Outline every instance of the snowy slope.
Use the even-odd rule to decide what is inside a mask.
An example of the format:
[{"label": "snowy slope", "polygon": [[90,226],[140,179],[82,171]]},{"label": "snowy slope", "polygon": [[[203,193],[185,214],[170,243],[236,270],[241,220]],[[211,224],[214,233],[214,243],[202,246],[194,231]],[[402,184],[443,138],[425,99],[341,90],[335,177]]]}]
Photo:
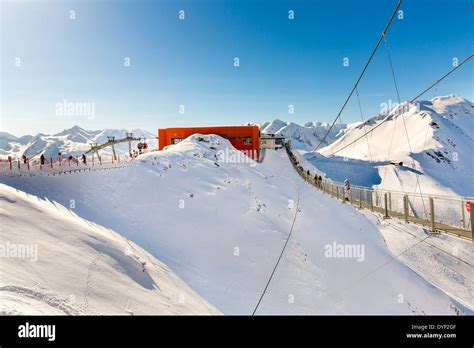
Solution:
[{"label": "snowy slope", "polygon": [[[341,149],[333,159],[340,162],[343,158],[350,164],[354,162],[349,159],[365,160],[365,166],[378,169],[381,180],[380,188],[412,192],[419,191],[415,178],[417,173],[422,191],[436,194],[473,196],[472,173],[474,166],[472,151],[474,144],[474,106],[470,101],[458,96],[452,95],[412,104],[405,103],[397,107],[387,116],[379,115],[362,124],[348,128],[343,136],[333,143],[317,152],[327,157]],[[403,162],[404,167],[381,166],[377,163],[386,161]],[[342,148],[361,136],[365,137],[344,149]],[[351,177],[350,171],[346,170],[345,177]],[[365,136],[375,126],[377,129]],[[312,163],[317,167],[317,157]],[[307,155],[308,160],[313,155]]]},{"label": "snowy slope", "polygon": [[399,255],[400,260],[431,283],[441,288],[447,293],[456,298],[460,303],[471,308],[474,301],[474,280],[472,276],[472,268],[474,264],[474,246],[471,241],[444,234],[428,235],[424,229],[414,224],[407,224],[398,220],[385,219],[381,216],[365,211],[364,214],[378,226],[389,248],[395,255]]},{"label": "snowy slope", "polygon": [[[0,232],[0,249],[2,256],[0,263],[0,314],[7,314],[155,314],[214,314],[218,312],[198,296],[165,265],[136,245],[111,230],[80,218],[59,203],[41,200],[0,183],[0,218],[2,222]],[[12,253],[22,247],[31,249],[20,257]]]},{"label": "snowy slope", "polygon": [[[75,126],[52,135],[38,134],[35,136],[25,136],[18,138],[10,134],[3,132],[0,133],[0,154],[4,157],[11,156],[14,158],[18,158],[24,155],[31,159],[35,158],[44,153],[46,158],[57,158],[59,151],[64,156],[79,156],[90,149],[90,143],[94,142],[100,144],[108,142],[107,136],[113,136],[117,139],[124,138],[128,131],[124,129],[110,129],[93,131],[84,129],[78,126]],[[146,138],[150,149],[156,149],[157,145],[157,141],[154,134],[142,130],[136,129],[132,131],[134,137],[139,138]],[[117,153],[128,154],[128,143],[115,145]],[[100,151],[105,155],[112,155],[112,148],[106,148]],[[138,142],[134,141],[132,145],[135,150]]]},{"label": "snowy slope", "polygon": [[[261,132],[283,136],[287,139],[291,140],[294,149],[304,151],[312,151],[320,143],[330,126],[330,124],[318,122],[309,122],[302,126],[292,122],[285,122],[277,119],[261,126]],[[324,144],[330,144],[343,134],[344,130],[348,125],[340,123],[334,126],[325,140]]]},{"label": "snowy slope", "polygon": [[[196,135],[163,151],[141,155],[139,165],[114,171],[88,172],[68,176],[0,177],[8,185],[66,204],[74,198],[78,215],[117,231],[165,262],[194,290],[222,312],[229,314],[250,314],[255,307],[293,225],[292,239],[257,313],[306,314],[450,314],[471,312],[407,267],[388,250],[377,226],[354,208],[324,195],[310,187],[295,173],[284,152],[268,151],[262,163],[242,161],[228,141],[219,137]],[[334,245],[364,247],[362,257],[329,257],[326,250]],[[466,308],[474,308],[472,301],[466,300]],[[400,293],[406,299],[399,303]]]}]

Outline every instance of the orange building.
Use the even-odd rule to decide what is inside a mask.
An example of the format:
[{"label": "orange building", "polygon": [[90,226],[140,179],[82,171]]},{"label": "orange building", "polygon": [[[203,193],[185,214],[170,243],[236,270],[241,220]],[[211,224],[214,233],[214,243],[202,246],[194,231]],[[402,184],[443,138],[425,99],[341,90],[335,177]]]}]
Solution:
[{"label": "orange building", "polygon": [[243,151],[245,154],[253,159],[258,160],[259,156],[260,142],[260,132],[258,126],[218,126],[214,127],[196,127],[158,129],[159,146],[159,150],[161,150],[166,146],[173,144],[176,144],[193,134],[215,134],[220,136],[229,140],[232,145],[237,149]]}]

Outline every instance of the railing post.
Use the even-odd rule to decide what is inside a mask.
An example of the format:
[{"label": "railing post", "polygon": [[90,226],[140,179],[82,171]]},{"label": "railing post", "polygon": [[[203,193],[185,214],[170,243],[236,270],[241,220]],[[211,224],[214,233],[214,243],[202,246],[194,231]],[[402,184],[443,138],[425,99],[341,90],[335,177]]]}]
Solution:
[{"label": "railing post", "polygon": [[434,201],[432,197],[429,197],[429,201],[430,217],[430,230],[431,232],[435,232],[435,224],[434,207]]},{"label": "railing post", "polygon": [[470,216],[471,230],[471,241],[473,241],[474,243],[474,210],[471,204],[470,212]]},{"label": "railing post", "polygon": [[18,168],[20,171],[20,159],[18,159]]},{"label": "railing post", "polygon": [[349,190],[349,197],[351,206],[353,203],[353,198],[352,189]]},{"label": "railing post", "polygon": [[359,209],[362,209],[362,189],[359,189]]},{"label": "railing post", "polygon": [[464,203],[462,197],[460,202],[461,214],[461,219],[463,230],[466,226],[465,225],[465,220]]},{"label": "railing post", "polygon": [[50,167],[53,168],[53,158],[50,158]]},{"label": "railing post", "polygon": [[339,188],[336,184],[335,186],[336,190],[336,198],[339,199]]},{"label": "railing post", "polygon": [[405,194],[403,197],[403,203],[404,215],[404,219],[407,224],[408,220],[408,196]]},{"label": "railing post", "polygon": [[387,193],[384,193],[384,218],[388,218],[389,216],[388,204],[388,200]]},{"label": "railing post", "polygon": [[374,212],[374,208],[373,199],[374,192],[372,190],[371,192],[370,199],[371,211]]}]

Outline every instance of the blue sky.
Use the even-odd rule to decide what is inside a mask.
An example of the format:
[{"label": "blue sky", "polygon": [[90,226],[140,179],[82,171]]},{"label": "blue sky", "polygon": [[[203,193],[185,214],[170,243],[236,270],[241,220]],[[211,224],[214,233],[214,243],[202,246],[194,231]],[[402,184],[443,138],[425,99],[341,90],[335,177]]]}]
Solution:
[{"label": "blue sky", "polygon": [[[271,0],[109,1],[21,1],[1,4],[1,108],[0,129],[18,135],[41,132],[52,133],[77,124],[88,129],[115,128],[142,128],[155,132],[158,127],[239,124],[249,121],[261,122],[278,118],[299,123],[333,120],[361,70],[396,4],[397,0],[325,1]],[[452,67],[453,58],[461,59],[472,53],[473,14],[471,0],[405,0],[402,6],[403,20],[395,19],[387,35],[402,100],[409,99]],[[381,46],[360,85],[361,102],[365,117],[379,113],[382,104],[397,100],[385,49]],[[473,59],[439,86],[437,94],[459,94],[473,101]],[[94,104],[94,115],[61,115],[56,108],[65,102]],[[341,117],[344,122],[361,120],[355,98]],[[178,20],[179,10],[185,10],[185,20]],[[288,20],[288,10],[294,10],[295,20]],[[130,57],[130,67],[124,67],[124,57]],[[343,57],[349,58],[349,67],[343,67]],[[240,67],[233,66],[235,56],[240,59]],[[294,105],[294,114],[288,114],[288,105]],[[70,19],[70,10],[75,10],[75,20]],[[20,58],[21,66],[16,66],[16,58]],[[180,114],[180,105],[184,105],[184,114]],[[434,97],[430,91],[424,99]]]}]

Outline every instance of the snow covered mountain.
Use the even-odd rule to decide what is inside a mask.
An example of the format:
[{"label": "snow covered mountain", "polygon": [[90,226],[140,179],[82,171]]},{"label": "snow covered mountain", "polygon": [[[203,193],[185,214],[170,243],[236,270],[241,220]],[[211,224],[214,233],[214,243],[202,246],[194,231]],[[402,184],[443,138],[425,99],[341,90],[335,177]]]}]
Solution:
[{"label": "snow covered mountain", "polygon": [[20,138],[5,132],[0,132],[0,155],[4,155],[6,156],[10,155],[13,157],[20,157],[26,149],[29,143],[34,137],[27,135]]},{"label": "snow covered mountain", "polygon": [[[260,129],[263,134],[274,134],[283,136],[287,139],[291,140],[293,148],[302,151],[311,151],[320,143],[330,126],[328,123],[314,122],[308,122],[303,126],[297,124],[292,122],[285,122],[278,119],[273,121],[264,123]],[[343,135],[347,124],[340,123],[335,125],[325,140],[325,144],[330,144]]]},{"label": "snow covered mountain", "polygon": [[[292,234],[283,258],[256,314],[472,314],[472,284],[469,267],[448,255],[442,260],[447,267],[439,267],[436,258],[411,258],[403,261],[393,257],[379,231],[379,226],[356,209],[309,187],[295,172],[284,151],[268,151],[262,164],[246,159],[223,138],[211,135],[194,135],[185,140],[164,150],[139,156],[132,166],[114,170],[92,170],[70,175],[52,176],[39,172],[34,176],[0,176],[0,182],[42,198],[46,197],[68,207],[74,199],[76,215],[118,232],[164,262],[200,296],[226,314],[251,314],[263,291],[288,235]],[[94,261],[100,262],[100,269],[141,267],[133,258],[127,260],[133,265],[121,267],[123,255],[117,262],[117,253],[103,248],[105,237],[89,238],[88,234],[69,233],[69,223],[64,223],[64,230],[44,229],[41,235],[31,235],[42,244],[61,235],[56,256],[64,245],[76,245],[79,238],[87,253],[81,264],[92,269],[91,281],[93,290],[87,298],[99,307],[101,281]],[[346,257],[327,256],[329,251],[348,246],[360,250]],[[24,274],[11,271],[0,279],[5,285],[18,283]],[[16,233],[17,218],[8,228],[8,237],[30,240],[26,233]],[[72,279],[84,291],[78,292],[83,298],[88,278],[87,271]],[[1,202],[7,206],[23,205],[16,195],[8,194]],[[472,243],[465,241],[458,256],[472,258]],[[44,269],[57,270],[57,266],[47,258],[42,258]],[[59,206],[56,225],[62,226],[64,220]],[[137,274],[123,271],[120,276],[127,279]],[[393,234],[390,245],[397,245],[400,238]],[[152,281],[139,278],[138,283],[148,285]],[[450,242],[444,239],[441,247],[449,249]],[[56,214],[56,208],[51,204],[48,213]],[[65,288],[66,295],[80,290]],[[33,279],[41,286],[48,280]],[[1,214],[11,214],[9,209],[0,209]],[[155,281],[160,289],[168,283]],[[27,223],[34,225],[36,220],[28,218]],[[69,253],[76,260],[76,251]],[[120,296],[120,304],[127,300]],[[30,215],[30,210],[24,210],[24,214]],[[147,257],[139,252],[140,259]],[[434,249],[423,250],[428,254]],[[201,307],[206,314],[208,307]],[[398,301],[401,293],[404,301]],[[65,273],[63,280],[69,279]]]},{"label": "snow covered mountain", "polygon": [[[474,169],[474,157],[471,150],[474,144],[474,104],[459,95],[437,96],[431,100],[412,103],[403,103],[387,113],[382,113],[371,118],[364,123],[336,124],[326,139],[328,145],[319,149],[317,153],[312,152],[324,136],[329,126],[327,123],[307,123],[303,126],[277,119],[261,125],[261,132],[279,134],[291,140],[293,146],[301,155],[301,161],[311,166],[329,178],[339,181],[349,178],[356,185],[411,192],[426,192],[442,195],[451,195],[474,196],[474,186],[471,182],[470,178]],[[389,162],[403,162],[403,166],[392,166]]]},{"label": "snow covered mountain", "polygon": [[[56,158],[60,152],[64,156],[72,155],[77,157],[90,149],[90,143],[96,143],[101,144],[107,142],[108,136],[112,136],[117,139],[125,137],[128,131],[124,129],[110,129],[93,131],[84,129],[76,125],[73,127],[52,135],[40,134],[33,136],[28,135],[19,138],[4,132],[0,132],[0,153],[3,157],[10,156],[14,158],[19,158],[24,155],[31,159],[40,156],[43,152],[46,158]],[[145,138],[150,148],[157,148],[157,141],[154,134],[140,129],[135,129],[131,131],[136,138]],[[115,145],[117,153],[128,154],[128,143]],[[113,152],[110,147],[100,150],[102,154],[109,155]],[[134,149],[136,147],[137,141],[131,143]]]},{"label": "snow covered mountain", "polygon": [[39,198],[0,184],[0,217],[2,224],[0,231],[0,315],[48,315],[65,314],[69,315],[112,314],[122,315],[145,314],[215,314],[219,312],[195,293],[164,264],[135,244],[113,231],[81,218],[59,203]]},{"label": "snow covered mountain", "polygon": [[269,123],[262,128],[262,132],[274,132],[282,134],[291,140],[301,166],[332,180],[342,182],[347,178],[352,185],[392,191],[393,205],[400,208],[403,204],[402,200],[403,192],[416,194],[418,198],[411,206],[419,216],[428,216],[429,196],[436,200],[437,215],[453,225],[460,223],[468,213],[460,199],[471,201],[474,194],[474,186],[472,182],[472,173],[474,169],[474,157],[471,150],[474,145],[474,105],[469,101],[457,95],[448,95],[414,103],[405,103],[369,119],[365,122],[356,122],[346,125],[333,136],[327,137],[333,142],[315,153],[314,148],[325,134],[315,137],[312,133],[312,124],[308,123],[303,127],[278,120]]},{"label": "snow covered mountain", "polygon": [[[474,104],[460,96],[451,95],[433,98],[429,101],[422,101],[415,103],[406,102],[391,111],[389,115],[378,115],[361,124],[351,124],[336,141],[317,152],[327,158],[314,154],[306,154],[304,158],[334,179],[342,179],[346,177],[354,177],[353,171],[364,172],[365,177],[375,178],[358,184],[366,186],[377,185],[386,189],[411,192],[422,191],[439,194],[473,196],[472,173],[474,169],[474,158],[472,151],[474,144]],[[388,162],[403,162],[403,166],[393,166]],[[375,176],[366,174],[374,171],[379,173]],[[337,161],[337,173],[332,169]],[[361,137],[354,145],[350,143]]]}]

